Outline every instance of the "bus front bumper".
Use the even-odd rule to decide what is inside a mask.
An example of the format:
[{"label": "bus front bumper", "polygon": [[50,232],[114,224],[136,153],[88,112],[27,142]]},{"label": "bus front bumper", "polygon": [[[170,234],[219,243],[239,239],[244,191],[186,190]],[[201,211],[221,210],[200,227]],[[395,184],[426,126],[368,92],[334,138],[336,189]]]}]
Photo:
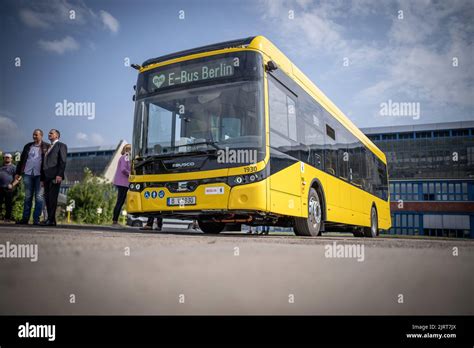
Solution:
[{"label": "bus front bumper", "polygon": [[214,210],[219,211],[246,210],[263,211],[267,211],[267,182],[264,180],[259,182],[231,187],[224,183],[216,183],[200,185],[192,192],[183,192],[175,193],[171,192],[165,187],[154,187],[146,188],[139,192],[129,190],[127,196],[127,212],[133,214],[139,215],[141,214],[146,215],[150,213],[173,212],[180,213],[185,216],[187,211],[193,215],[200,211],[207,213]]}]

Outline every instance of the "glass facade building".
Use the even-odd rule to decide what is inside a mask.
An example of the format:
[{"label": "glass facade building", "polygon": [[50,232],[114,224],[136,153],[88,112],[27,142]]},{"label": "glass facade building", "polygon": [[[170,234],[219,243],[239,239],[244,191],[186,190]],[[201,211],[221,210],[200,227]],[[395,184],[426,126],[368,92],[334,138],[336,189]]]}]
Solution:
[{"label": "glass facade building", "polygon": [[392,229],[386,233],[397,234],[438,236],[447,237],[474,238],[474,121],[434,124],[366,128],[362,130],[387,156],[392,217]]},{"label": "glass facade building", "polygon": [[69,188],[75,184],[80,182],[84,177],[84,169],[89,168],[94,175],[105,177],[107,180],[112,181],[117,161],[120,156],[120,151],[126,141],[122,140],[115,146],[99,146],[72,148],[68,149],[67,162],[65,174],[65,179],[61,187],[61,193],[66,194]]},{"label": "glass facade building", "polygon": [[67,165],[65,175],[67,185],[68,184],[73,184],[81,181],[84,176],[84,168],[89,168],[94,175],[102,175],[115,152],[115,148],[104,147],[95,149],[91,148],[73,148],[69,150],[67,157]]}]

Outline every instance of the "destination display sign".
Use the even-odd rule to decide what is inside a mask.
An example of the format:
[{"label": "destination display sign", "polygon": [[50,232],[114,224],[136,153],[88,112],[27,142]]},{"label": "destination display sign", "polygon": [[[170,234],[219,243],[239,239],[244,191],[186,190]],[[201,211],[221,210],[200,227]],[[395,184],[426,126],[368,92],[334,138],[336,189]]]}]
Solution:
[{"label": "destination display sign", "polygon": [[225,77],[233,77],[236,73],[236,69],[239,69],[241,65],[241,59],[238,57],[227,57],[208,61],[203,63],[199,63],[175,66],[167,69],[165,68],[151,74],[148,79],[148,91],[154,91],[168,87],[188,83],[217,79]]},{"label": "destination display sign", "polygon": [[250,51],[239,51],[237,52],[227,53],[199,58],[194,59],[163,66],[139,74],[137,85],[138,91],[137,96],[139,99],[151,94],[157,93],[166,91],[170,89],[185,86],[187,87],[195,84],[210,83],[221,83],[221,81],[247,79],[254,79],[263,78],[263,60],[260,54]]}]

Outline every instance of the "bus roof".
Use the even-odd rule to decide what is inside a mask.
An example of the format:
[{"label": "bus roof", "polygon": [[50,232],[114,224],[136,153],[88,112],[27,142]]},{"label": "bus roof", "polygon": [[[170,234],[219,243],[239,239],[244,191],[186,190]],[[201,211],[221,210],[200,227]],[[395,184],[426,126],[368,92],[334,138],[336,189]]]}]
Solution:
[{"label": "bus roof", "polygon": [[142,65],[142,68],[152,64],[156,64],[162,62],[176,58],[206,52],[224,49],[230,48],[245,47],[249,45],[256,37],[251,37],[240,39],[223,42],[181,51],[158,57],[146,60]]},{"label": "bus roof", "polygon": [[234,40],[203,46],[166,55],[146,60],[142,65],[141,72],[150,68],[149,66],[176,59],[189,56],[214,51],[219,51],[229,49],[244,48],[257,50],[263,53],[266,61],[271,60],[275,62],[283,71],[301,85],[303,89],[317,100],[322,105],[340,122],[348,129],[378,157],[386,164],[386,158],[384,153],[361,131],[354,124],[301,70],[291,62],[289,58],[284,54],[269,40],[263,36],[253,36],[245,38]]}]

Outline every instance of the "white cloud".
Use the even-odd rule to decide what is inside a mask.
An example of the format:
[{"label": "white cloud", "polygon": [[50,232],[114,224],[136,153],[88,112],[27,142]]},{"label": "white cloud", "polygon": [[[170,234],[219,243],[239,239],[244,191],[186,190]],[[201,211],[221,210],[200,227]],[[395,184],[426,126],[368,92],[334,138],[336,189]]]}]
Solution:
[{"label": "white cloud", "polygon": [[[55,1],[31,2],[28,7],[24,7],[19,10],[19,17],[22,23],[31,28],[36,29],[51,30],[64,33],[73,32],[76,37],[78,26],[82,26],[83,30],[87,32],[100,30],[100,29],[109,31],[115,34],[119,31],[120,23],[112,14],[106,11],[102,10],[95,12],[82,2],[70,3],[66,0],[53,0]],[[71,35],[67,35],[63,40],[55,40],[43,39],[39,41],[41,48],[51,52],[62,54],[69,50],[75,50],[79,49],[79,44]],[[91,44],[85,46],[91,47]]]},{"label": "white cloud", "polygon": [[[379,100],[385,96],[402,98],[423,101],[433,107],[442,107],[450,104],[460,107],[474,107],[473,89],[474,83],[474,58],[472,54],[474,47],[472,39],[474,32],[474,25],[463,18],[471,17],[468,13],[474,14],[474,6],[466,6],[466,2],[459,1],[451,3],[442,2],[434,4],[419,2],[403,2],[399,5],[404,11],[404,19],[392,18],[392,24],[387,35],[390,45],[385,47],[383,51],[384,63],[384,71],[383,78],[360,92],[359,96],[368,100]],[[457,57],[460,66],[453,67],[453,57]]]},{"label": "white cloud", "polygon": [[101,9],[100,13],[100,17],[104,26],[114,34],[118,32],[119,28],[119,21],[108,12]]},{"label": "white cloud", "polygon": [[82,132],[78,132],[76,135],[76,139],[80,141],[86,141],[88,140],[88,136],[87,134]]},{"label": "white cloud", "polygon": [[[260,7],[263,13],[262,18],[274,24],[278,31],[278,35],[282,37],[287,44],[286,49],[295,56],[307,58],[326,56],[335,56],[337,61],[341,61],[346,56],[352,61],[361,61],[366,62],[375,60],[380,57],[379,47],[372,42],[365,42],[348,36],[353,32],[346,26],[351,16],[365,16],[375,12],[373,5],[363,6],[356,1],[352,2],[340,1],[313,2],[302,0],[291,1],[285,0],[262,0]],[[289,19],[289,10],[294,11],[294,19]]]},{"label": "white cloud", "polygon": [[12,132],[16,132],[18,130],[18,126],[17,125],[14,121],[9,118],[4,116],[0,116],[0,134],[2,137],[11,134]]},{"label": "white cloud", "polygon": [[103,145],[105,141],[104,140],[103,136],[97,133],[92,133],[90,137],[90,140],[92,144],[97,145]]},{"label": "white cloud", "polygon": [[16,122],[12,119],[13,117],[9,117],[0,115],[0,149],[4,151],[12,151],[18,149],[21,145],[24,140],[23,135]]},{"label": "white cloud", "polygon": [[[404,101],[417,101],[433,112],[433,118],[447,117],[447,111],[454,114],[458,111],[469,110],[472,118],[474,87],[474,42],[474,25],[471,20],[474,16],[474,6],[467,0],[445,2],[415,1],[380,2],[367,0],[314,2],[261,0],[262,20],[275,25],[275,34],[280,37],[284,49],[289,55],[301,61],[305,61],[317,71],[316,83],[322,80],[334,90],[338,90],[338,85],[344,89],[344,108],[357,111],[368,123],[380,102],[400,98]],[[349,58],[350,68],[343,67],[341,63],[344,57]],[[459,67],[453,67],[452,61],[453,57],[459,58]],[[295,14],[294,21],[288,18],[288,10],[293,10]],[[397,16],[399,10],[403,10],[404,19],[400,20]],[[322,62],[324,66],[316,67]]]},{"label": "white cloud", "polygon": [[38,2],[32,2],[29,7],[27,7],[20,9],[19,14],[20,20],[26,25],[32,28],[39,29],[55,29],[58,24],[76,25],[77,24],[85,24],[96,17],[92,10],[82,3],[71,4],[66,0],[54,0],[56,1]]},{"label": "white cloud", "polygon": [[80,145],[85,146],[95,146],[102,145],[106,142],[105,141],[102,135],[98,133],[91,133],[90,135],[83,132],[79,132],[77,133],[76,134],[76,139]]},{"label": "white cloud", "polygon": [[74,38],[70,36],[66,36],[66,37],[60,40],[53,40],[49,41],[45,40],[39,40],[38,43],[43,50],[60,54],[63,54],[68,51],[73,51],[78,50],[80,46],[78,42]]},{"label": "white cloud", "polygon": [[27,8],[28,9],[21,9],[19,13],[20,19],[28,26],[34,28],[47,29],[51,27],[50,22],[49,24],[49,19],[45,18],[43,14],[39,13]]}]

